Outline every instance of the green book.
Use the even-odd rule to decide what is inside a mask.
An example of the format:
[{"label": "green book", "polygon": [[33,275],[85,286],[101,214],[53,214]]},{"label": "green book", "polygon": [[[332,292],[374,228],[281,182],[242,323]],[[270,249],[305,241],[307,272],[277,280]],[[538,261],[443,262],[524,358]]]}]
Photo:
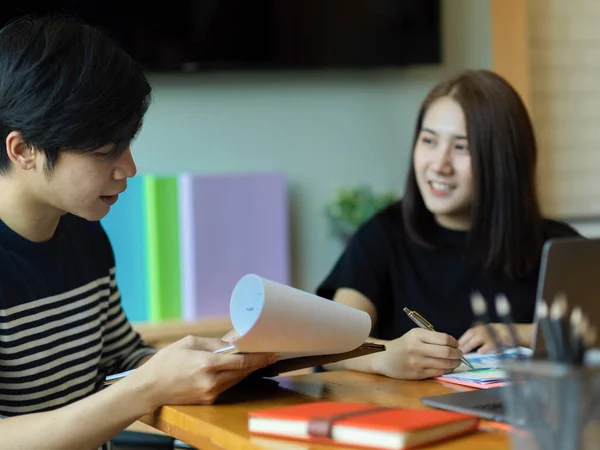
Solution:
[{"label": "green book", "polygon": [[154,322],[181,318],[181,286],[179,238],[178,184],[176,176],[149,176],[144,176],[144,195],[146,220],[147,260],[147,271],[149,302],[149,321]]}]

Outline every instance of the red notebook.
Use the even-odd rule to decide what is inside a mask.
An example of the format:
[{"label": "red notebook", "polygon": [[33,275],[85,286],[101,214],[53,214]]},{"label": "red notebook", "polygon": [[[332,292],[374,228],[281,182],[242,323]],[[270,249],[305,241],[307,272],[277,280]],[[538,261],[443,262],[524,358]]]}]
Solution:
[{"label": "red notebook", "polygon": [[406,449],[450,438],[476,430],[479,423],[479,417],[459,413],[437,410],[390,408],[369,404],[338,402],[316,402],[306,404],[273,408],[254,411],[249,414],[249,431],[254,434],[295,439],[319,443],[348,445],[368,448],[387,449]]}]

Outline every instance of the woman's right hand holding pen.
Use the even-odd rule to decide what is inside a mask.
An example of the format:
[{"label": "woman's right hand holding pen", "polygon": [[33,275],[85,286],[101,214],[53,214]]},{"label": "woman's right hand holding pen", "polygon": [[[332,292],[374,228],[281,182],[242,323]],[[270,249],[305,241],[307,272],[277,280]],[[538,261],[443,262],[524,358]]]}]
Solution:
[{"label": "woman's right hand holding pen", "polygon": [[421,379],[430,378],[452,372],[457,367],[461,364],[462,353],[458,348],[458,340],[447,334],[418,328],[414,328],[409,331],[399,338],[386,342],[386,351],[372,355],[373,371],[389,377],[401,379]]}]

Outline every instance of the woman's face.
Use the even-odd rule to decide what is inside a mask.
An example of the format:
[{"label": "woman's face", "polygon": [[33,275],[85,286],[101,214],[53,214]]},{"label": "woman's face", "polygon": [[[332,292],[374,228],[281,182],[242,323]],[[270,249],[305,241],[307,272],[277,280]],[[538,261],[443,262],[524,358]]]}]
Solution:
[{"label": "woman's face", "polygon": [[443,97],[431,104],[425,114],[414,150],[414,168],[418,186],[427,209],[432,213],[439,224],[447,228],[456,229],[468,229],[470,225],[470,215],[473,198],[473,184],[472,169],[464,115],[461,106],[450,97]]}]

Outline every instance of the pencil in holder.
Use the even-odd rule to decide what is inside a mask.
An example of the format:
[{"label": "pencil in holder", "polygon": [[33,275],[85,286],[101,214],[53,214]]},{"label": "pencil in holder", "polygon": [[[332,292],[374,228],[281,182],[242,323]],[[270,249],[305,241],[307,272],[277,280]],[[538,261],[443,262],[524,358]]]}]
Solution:
[{"label": "pencil in holder", "polygon": [[588,450],[600,448],[600,366],[577,366],[552,362],[544,360],[514,361],[504,361],[504,367],[509,377],[509,384],[502,390],[508,421],[513,425],[512,438],[512,448],[522,450]]}]

